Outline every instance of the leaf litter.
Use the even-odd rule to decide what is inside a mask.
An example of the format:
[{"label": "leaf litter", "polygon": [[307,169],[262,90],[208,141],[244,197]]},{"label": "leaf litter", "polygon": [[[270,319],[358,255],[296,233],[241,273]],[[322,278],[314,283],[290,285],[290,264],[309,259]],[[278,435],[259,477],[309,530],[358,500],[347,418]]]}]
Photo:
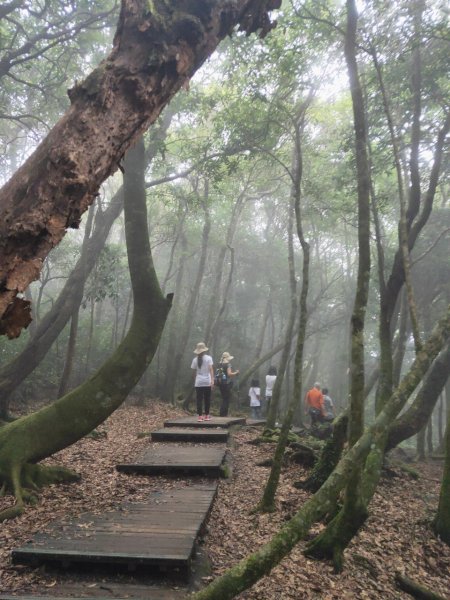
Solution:
[{"label": "leaf litter", "polygon": [[[392,599],[411,598],[395,586],[395,573],[400,572],[446,598],[450,598],[450,549],[433,534],[430,525],[438,504],[442,464],[422,463],[414,466],[421,476],[417,481],[406,475],[382,480],[371,504],[369,519],[346,551],[344,573],[335,575],[331,563],[307,559],[302,552],[304,546],[302,542],[268,575],[237,597],[241,600],[364,599]],[[64,464],[82,475],[80,483],[52,486],[41,491],[37,505],[29,507],[19,518],[2,523],[0,529],[0,591],[16,594],[20,592],[33,593],[45,590],[51,595],[71,586],[85,589],[84,596],[93,595],[96,589],[103,596],[115,594],[114,583],[127,582],[151,586],[151,580],[142,581],[126,573],[114,578],[68,571],[12,565],[10,556],[13,548],[23,545],[37,533],[47,531],[54,521],[65,523],[86,512],[98,514],[118,509],[122,503],[144,501],[152,491],[189,485],[189,480],[158,477],[129,476],[116,471],[115,465],[135,458],[151,445],[150,438],[137,435],[161,427],[165,419],[185,416],[184,412],[168,405],[153,401],[145,406],[135,406],[128,403],[114,413],[98,430],[106,435],[95,439],[87,437],[47,460],[47,464]],[[232,466],[231,478],[219,481],[219,489],[201,545],[209,559],[211,572],[200,579],[204,585],[269,540],[302,505],[310,494],[294,487],[292,483],[306,476],[307,470],[296,464],[289,464],[283,468],[277,496],[277,512],[269,514],[250,514],[260,497],[269,473],[269,468],[256,465],[270,458],[275,447],[269,444],[253,445],[248,443],[258,435],[257,428],[242,428],[233,431],[229,452]],[[11,503],[9,498],[0,499],[0,509]],[[317,524],[310,531],[316,533],[324,526]],[[88,521],[79,527],[89,529]],[[172,590],[183,589],[172,583]],[[135,596],[132,592],[121,597]]]}]

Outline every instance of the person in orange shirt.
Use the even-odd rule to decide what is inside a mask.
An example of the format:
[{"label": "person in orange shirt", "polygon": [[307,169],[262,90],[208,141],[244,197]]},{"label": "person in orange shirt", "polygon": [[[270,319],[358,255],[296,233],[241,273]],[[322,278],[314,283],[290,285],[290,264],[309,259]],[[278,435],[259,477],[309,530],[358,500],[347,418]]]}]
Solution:
[{"label": "person in orange shirt", "polygon": [[314,427],[318,423],[322,421],[325,414],[324,399],[320,383],[316,382],[314,385],[314,387],[307,392],[305,398],[305,414],[309,414],[311,418],[311,426]]}]

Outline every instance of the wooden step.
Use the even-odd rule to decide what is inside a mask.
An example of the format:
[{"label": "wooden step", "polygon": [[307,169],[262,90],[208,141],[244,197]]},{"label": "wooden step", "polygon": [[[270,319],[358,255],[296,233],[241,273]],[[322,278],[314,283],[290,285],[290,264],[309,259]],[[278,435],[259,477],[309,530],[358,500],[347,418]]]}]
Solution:
[{"label": "wooden step", "polygon": [[220,442],[228,442],[229,433],[227,430],[213,429],[199,429],[167,427],[151,432],[151,440],[159,442],[163,441],[184,442],[195,442],[199,443]]},{"label": "wooden step", "polygon": [[152,492],[147,503],[127,503],[119,510],[97,515],[88,513],[68,523],[53,523],[48,533],[37,534],[30,543],[12,551],[12,564],[30,564],[35,566],[45,562],[59,563],[66,567],[74,563],[108,564],[121,565],[132,571],[141,566],[163,572],[170,571],[170,575],[187,579],[191,562],[194,552],[195,541],[208,515],[217,490],[217,483],[200,486],[191,486],[159,492]]},{"label": "wooden step", "polygon": [[236,417],[217,417],[213,416],[210,421],[198,421],[196,416],[166,420],[164,423],[164,427],[181,427],[204,428],[227,428],[236,425],[244,425],[246,420],[245,417],[240,418]]},{"label": "wooden step", "polygon": [[117,471],[128,473],[135,473],[151,475],[161,474],[170,475],[188,474],[189,475],[200,475],[215,478],[223,476],[224,472],[222,466],[226,453],[226,449],[223,445],[219,447],[189,446],[170,444],[164,444],[150,448],[134,463],[122,464],[116,465]]}]

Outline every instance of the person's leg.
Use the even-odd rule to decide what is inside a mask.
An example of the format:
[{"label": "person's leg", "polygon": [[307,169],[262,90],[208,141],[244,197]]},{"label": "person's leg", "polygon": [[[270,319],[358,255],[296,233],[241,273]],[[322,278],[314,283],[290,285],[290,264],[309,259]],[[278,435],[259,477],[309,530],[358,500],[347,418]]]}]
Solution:
[{"label": "person's leg", "polygon": [[205,414],[207,418],[210,418],[210,413],[211,393],[211,387],[205,387],[203,388],[204,392],[204,398]]},{"label": "person's leg", "polygon": [[220,417],[224,417],[228,416],[230,396],[231,394],[231,390],[229,385],[224,385],[220,387],[220,389],[222,400],[220,410]]},{"label": "person's leg", "polygon": [[203,396],[201,387],[197,387],[195,388],[196,392],[197,408],[197,412],[199,419],[202,415],[202,400]]}]

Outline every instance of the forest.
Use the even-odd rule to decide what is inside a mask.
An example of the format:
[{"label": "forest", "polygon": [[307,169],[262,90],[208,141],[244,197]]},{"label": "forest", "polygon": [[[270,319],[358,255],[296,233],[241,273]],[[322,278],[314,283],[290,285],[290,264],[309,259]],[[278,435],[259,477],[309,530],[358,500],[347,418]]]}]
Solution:
[{"label": "forest", "polygon": [[[194,358],[203,344],[216,369],[226,352],[232,362],[229,408],[224,412],[222,385],[212,386],[211,421],[229,415],[248,419],[226,452],[234,467],[227,481],[221,481],[202,546],[210,556],[210,572],[184,590],[192,600],[238,598],[450,598],[450,79],[450,10],[444,0],[9,0],[0,7],[0,540],[0,592],[19,597],[105,597],[92,573],[82,592],[64,593],[64,575],[14,567],[9,556],[15,540],[26,542],[53,519],[110,509],[159,487],[171,489],[174,480],[139,477],[132,486],[127,475],[112,474],[113,465],[143,450],[146,438],[135,438],[171,418],[197,418]],[[333,421],[317,428],[305,394],[319,382],[333,400]],[[122,588],[112,597],[151,598],[140,589]],[[258,389],[262,413],[251,411],[249,390]],[[265,394],[268,371],[277,373],[270,394]],[[258,427],[248,425],[256,414],[262,419]]]}]

